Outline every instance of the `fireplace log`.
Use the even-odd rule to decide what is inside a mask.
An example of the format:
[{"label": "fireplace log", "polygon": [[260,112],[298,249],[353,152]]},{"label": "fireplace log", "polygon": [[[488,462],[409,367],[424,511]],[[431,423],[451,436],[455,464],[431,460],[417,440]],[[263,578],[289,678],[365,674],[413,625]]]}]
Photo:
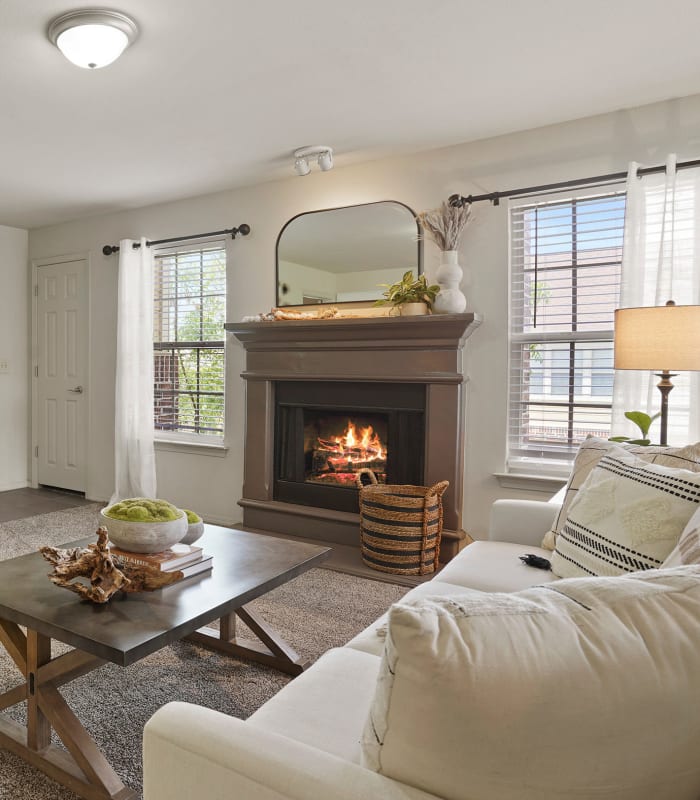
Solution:
[{"label": "fireplace log", "polygon": [[343,453],[332,453],[326,450],[314,449],[312,456],[312,471],[314,475],[321,475],[326,473],[341,472],[356,473],[363,469],[370,469],[378,473],[386,472],[387,459],[378,459],[366,458],[360,461],[358,457],[362,454],[360,450]]}]

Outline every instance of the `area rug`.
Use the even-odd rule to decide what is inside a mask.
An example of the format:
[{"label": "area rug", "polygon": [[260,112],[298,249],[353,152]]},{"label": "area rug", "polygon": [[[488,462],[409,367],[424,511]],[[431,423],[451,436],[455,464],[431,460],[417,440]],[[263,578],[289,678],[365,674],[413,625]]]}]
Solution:
[{"label": "area rug", "polygon": [[[244,719],[278,691],[291,679],[275,670],[210,652],[180,641],[125,669],[109,664],[61,688],[63,694],[126,785],[138,791],[141,786],[141,737],[144,723],[161,705],[174,700],[196,703]],[[251,604],[302,656],[315,661],[326,649],[341,646],[403,596],[407,588],[315,568]],[[92,534],[97,528],[99,503],[0,524],[0,559],[32,552],[44,544],[56,545]],[[0,797],[15,800],[74,800],[75,796],[18,758],[0,749]],[[0,693],[19,683],[17,669],[0,647]],[[21,721],[23,711],[18,707],[7,713]],[[54,653],[60,653],[62,646],[54,643]]]}]

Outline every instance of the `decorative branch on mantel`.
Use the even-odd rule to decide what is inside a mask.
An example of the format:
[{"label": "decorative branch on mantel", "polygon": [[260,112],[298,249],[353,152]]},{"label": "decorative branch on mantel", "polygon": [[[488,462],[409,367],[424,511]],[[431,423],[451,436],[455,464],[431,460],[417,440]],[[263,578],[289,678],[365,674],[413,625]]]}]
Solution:
[{"label": "decorative branch on mantel", "polygon": [[417,216],[424,232],[424,236],[434,242],[441,251],[450,251],[458,248],[462,234],[471,216],[471,205],[462,205],[458,206],[443,202],[439,208],[421,212]]}]

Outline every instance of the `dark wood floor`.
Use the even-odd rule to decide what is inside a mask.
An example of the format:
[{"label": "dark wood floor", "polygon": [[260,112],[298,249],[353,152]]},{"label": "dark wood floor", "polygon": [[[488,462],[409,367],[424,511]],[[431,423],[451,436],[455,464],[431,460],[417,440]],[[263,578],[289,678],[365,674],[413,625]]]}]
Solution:
[{"label": "dark wood floor", "polygon": [[15,520],[89,504],[82,495],[61,490],[44,488],[25,488],[0,492],[0,522]]}]

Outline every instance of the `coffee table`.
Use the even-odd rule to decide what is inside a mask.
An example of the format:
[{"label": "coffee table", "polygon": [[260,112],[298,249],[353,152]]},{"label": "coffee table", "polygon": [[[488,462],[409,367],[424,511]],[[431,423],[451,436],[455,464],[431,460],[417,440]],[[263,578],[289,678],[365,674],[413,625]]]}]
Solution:
[{"label": "coffee table", "polygon": [[[0,562],[0,641],[24,677],[24,682],[0,695],[0,711],[24,701],[28,704],[26,728],[0,714],[0,746],[11,751],[87,800],[127,800],[138,795],[125,787],[61,694],[58,688],[110,661],[125,667],[171,643],[184,638],[237,657],[248,658],[296,675],[307,666],[274,630],[245,605],[320,563],[331,553],[329,548],[208,525],[199,543],[213,558],[213,570],[154,592],[120,597],[101,607],[85,602],[73,593],[53,585],[48,579],[49,565],[38,552]],[[260,641],[246,646],[235,640],[235,617],[242,619]],[[51,638],[73,646],[73,650],[52,659]],[[51,744],[51,730],[55,730],[68,752]],[[219,631],[199,628],[219,619]],[[65,546],[84,546],[96,539],[92,537]]]}]

